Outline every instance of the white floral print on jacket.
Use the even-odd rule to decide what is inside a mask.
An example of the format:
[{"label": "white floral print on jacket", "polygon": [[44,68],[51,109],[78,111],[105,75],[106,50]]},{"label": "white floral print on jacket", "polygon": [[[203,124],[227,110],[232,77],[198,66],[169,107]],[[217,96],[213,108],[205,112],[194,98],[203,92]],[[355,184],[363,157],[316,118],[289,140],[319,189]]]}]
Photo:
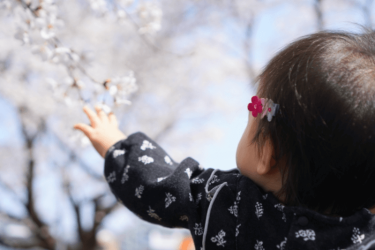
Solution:
[{"label": "white floral print on jacket", "polygon": [[282,205],[271,192],[265,192],[250,179],[241,175],[237,169],[226,171],[214,169],[205,169],[196,161],[189,157],[178,164],[154,141],[142,133],[135,133],[111,146],[105,156],[105,162],[104,175],[115,196],[127,207],[146,221],[168,227],[188,228],[191,232],[196,249],[209,250],[221,249],[232,250],[252,249],[261,250],[279,249],[283,250],[292,249],[302,249],[306,250],[321,249],[346,249],[351,246],[353,250],[361,244],[369,243],[367,239],[375,236],[375,221],[374,216],[364,209],[348,217],[328,217],[302,207],[290,207]]}]

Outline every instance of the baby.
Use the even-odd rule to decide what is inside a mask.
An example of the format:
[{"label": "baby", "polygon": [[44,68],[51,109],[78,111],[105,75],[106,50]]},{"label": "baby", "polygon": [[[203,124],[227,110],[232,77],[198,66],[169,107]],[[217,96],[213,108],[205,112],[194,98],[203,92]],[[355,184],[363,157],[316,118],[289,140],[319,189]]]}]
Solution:
[{"label": "baby", "polygon": [[127,137],[119,130],[115,114],[107,115],[96,106],[96,113],[84,106],[84,111],[89,117],[92,126],[76,123],[75,128],[84,132],[100,155],[105,158],[104,174],[115,196],[127,207],[144,220],[164,226],[186,228],[190,230],[197,250],[220,249],[341,249],[351,247],[355,249],[375,235],[375,125],[375,32],[367,30],[361,35],[341,32],[322,32],[303,37],[287,46],[270,61],[258,78],[258,90],[248,106],[249,118],[247,126],[237,148],[237,169],[222,171],[215,169],[205,169],[191,157],[177,163],[155,142],[140,131]]}]

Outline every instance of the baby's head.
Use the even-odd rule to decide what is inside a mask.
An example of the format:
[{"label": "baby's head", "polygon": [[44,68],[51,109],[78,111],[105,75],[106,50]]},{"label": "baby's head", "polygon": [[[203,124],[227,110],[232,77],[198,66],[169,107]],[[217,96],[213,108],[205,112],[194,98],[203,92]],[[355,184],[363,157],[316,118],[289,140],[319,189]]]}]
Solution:
[{"label": "baby's head", "polygon": [[249,122],[237,151],[237,164],[242,173],[270,191],[274,192],[286,205],[305,206],[322,213],[346,216],[362,208],[372,208],[375,204],[375,32],[366,30],[364,34],[355,34],[340,32],[322,32],[306,36],[287,46],[270,61],[258,78],[259,86],[256,96],[271,99],[281,107],[270,122],[259,115],[255,119],[249,113]]}]

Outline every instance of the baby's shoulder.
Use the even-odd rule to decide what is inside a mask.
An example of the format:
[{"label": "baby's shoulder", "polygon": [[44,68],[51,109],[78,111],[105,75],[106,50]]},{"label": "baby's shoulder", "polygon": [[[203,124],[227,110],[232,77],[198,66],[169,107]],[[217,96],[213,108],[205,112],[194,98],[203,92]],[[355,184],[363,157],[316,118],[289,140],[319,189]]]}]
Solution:
[{"label": "baby's shoulder", "polygon": [[204,183],[208,186],[214,186],[222,184],[226,182],[228,184],[236,183],[238,179],[242,176],[239,171],[238,169],[223,170],[210,168],[206,169],[200,165],[199,166],[199,167],[201,171],[198,176],[193,174],[191,181],[192,183],[199,182],[203,182],[203,178],[205,179]]},{"label": "baby's shoulder", "polygon": [[213,185],[214,186],[219,185],[225,183],[227,183],[227,185],[237,185],[237,182],[242,175],[240,173],[238,169],[222,170],[218,169],[214,169],[210,174],[208,178],[207,185],[209,186]]},{"label": "baby's shoulder", "polygon": [[235,194],[237,191],[238,182],[242,175],[240,173],[238,169],[225,170],[215,169],[210,168],[202,171],[199,175],[195,176],[191,179],[191,186],[193,190],[197,189],[200,191],[204,191],[209,197],[213,197],[217,191],[222,190],[225,186],[225,189],[229,189],[231,194]]}]

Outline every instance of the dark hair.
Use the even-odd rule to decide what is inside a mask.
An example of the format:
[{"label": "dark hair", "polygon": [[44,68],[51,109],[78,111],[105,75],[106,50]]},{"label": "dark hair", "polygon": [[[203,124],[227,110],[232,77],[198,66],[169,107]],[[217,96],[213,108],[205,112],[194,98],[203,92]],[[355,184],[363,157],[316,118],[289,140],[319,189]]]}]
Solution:
[{"label": "dark hair", "polygon": [[[305,206],[318,212],[333,215],[347,216],[363,208],[372,208],[375,204],[375,31],[365,29],[361,35],[345,32],[325,31],[306,36],[290,44],[276,55],[268,64],[258,78],[259,87],[257,96],[271,99],[281,107],[270,123],[265,119],[257,118],[257,133],[252,140],[260,150],[269,138],[275,150],[274,157],[283,177],[283,184],[278,196],[285,195],[285,204],[295,206]],[[286,163],[281,165],[282,159],[286,159]]]}]

